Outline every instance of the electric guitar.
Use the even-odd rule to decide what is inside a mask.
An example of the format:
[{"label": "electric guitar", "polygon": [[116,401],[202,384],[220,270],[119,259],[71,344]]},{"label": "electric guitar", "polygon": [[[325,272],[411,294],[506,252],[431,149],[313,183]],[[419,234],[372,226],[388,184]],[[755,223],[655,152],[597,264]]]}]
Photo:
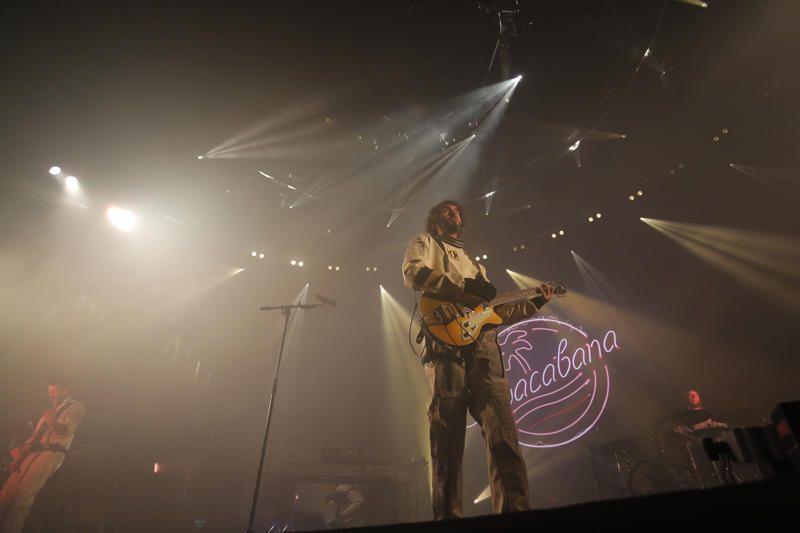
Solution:
[{"label": "electric guitar", "polygon": [[[496,296],[492,301],[471,306],[442,299],[438,299],[431,295],[422,295],[420,302],[420,308],[422,316],[423,329],[433,337],[436,341],[453,346],[467,346],[476,340],[484,326],[488,324],[499,325],[503,323],[503,319],[494,311],[494,307],[503,304],[530,299],[542,293],[541,289],[537,287],[503,293]],[[553,295],[562,296],[568,291],[559,283],[546,283],[553,288]]]}]

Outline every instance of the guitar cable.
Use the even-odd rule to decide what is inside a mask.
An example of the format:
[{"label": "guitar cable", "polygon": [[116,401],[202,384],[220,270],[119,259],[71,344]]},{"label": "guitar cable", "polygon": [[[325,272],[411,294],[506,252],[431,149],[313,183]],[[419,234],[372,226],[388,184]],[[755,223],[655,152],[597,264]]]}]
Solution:
[{"label": "guitar cable", "polygon": [[[422,358],[425,354],[426,345],[423,345],[422,351],[419,353],[416,352],[416,349],[412,340],[412,331],[415,317],[417,317],[417,312],[419,308],[418,293],[414,291],[415,306],[412,312],[409,324],[408,335],[408,341],[412,351],[417,358]],[[417,343],[421,342],[420,335],[423,333],[421,328],[420,333],[417,338]]]}]

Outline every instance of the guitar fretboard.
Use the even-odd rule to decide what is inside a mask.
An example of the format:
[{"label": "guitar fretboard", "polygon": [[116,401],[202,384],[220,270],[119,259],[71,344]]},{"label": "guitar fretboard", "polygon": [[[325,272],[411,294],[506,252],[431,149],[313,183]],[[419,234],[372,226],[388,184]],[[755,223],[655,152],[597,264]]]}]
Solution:
[{"label": "guitar fretboard", "polygon": [[536,287],[533,288],[525,289],[503,293],[495,297],[488,305],[493,307],[507,303],[529,299],[541,294],[540,288]]}]

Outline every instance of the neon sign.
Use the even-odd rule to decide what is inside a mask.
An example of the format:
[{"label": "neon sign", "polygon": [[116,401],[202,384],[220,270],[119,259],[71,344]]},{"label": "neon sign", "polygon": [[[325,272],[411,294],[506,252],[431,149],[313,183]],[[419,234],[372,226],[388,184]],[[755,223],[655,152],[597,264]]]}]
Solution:
[{"label": "neon sign", "polygon": [[510,388],[511,406],[521,445],[536,448],[552,448],[572,443],[592,429],[602,416],[608,401],[610,390],[610,375],[605,356],[620,348],[615,330],[608,330],[601,338],[591,338],[582,330],[564,321],[547,317],[536,317],[506,328],[497,335]]}]

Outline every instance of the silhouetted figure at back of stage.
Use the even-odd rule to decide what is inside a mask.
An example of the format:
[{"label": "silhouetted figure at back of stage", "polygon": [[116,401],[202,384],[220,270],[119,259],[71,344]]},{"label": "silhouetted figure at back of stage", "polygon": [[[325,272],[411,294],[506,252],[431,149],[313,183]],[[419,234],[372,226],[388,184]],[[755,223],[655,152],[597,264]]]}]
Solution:
[{"label": "silhouetted figure at back of stage", "polygon": [[673,431],[686,435],[691,435],[700,430],[714,428],[728,428],[727,424],[714,419],[712,413],[704,408],[700,394],[697,390],[691,389],[685,392],[685,397],[687,405],[685,410],[674,413],[665,419]]}]

